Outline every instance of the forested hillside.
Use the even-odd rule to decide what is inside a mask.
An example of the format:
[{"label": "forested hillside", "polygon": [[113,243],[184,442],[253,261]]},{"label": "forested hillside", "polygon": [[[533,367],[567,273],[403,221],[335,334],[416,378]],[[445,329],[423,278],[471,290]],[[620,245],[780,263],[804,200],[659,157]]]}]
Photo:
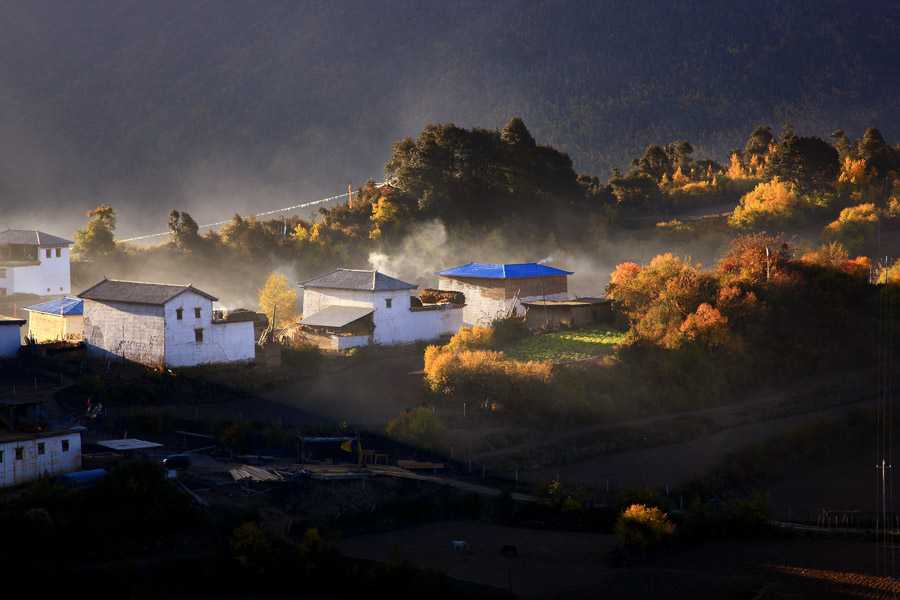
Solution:
[{"label": "forested hillside", "polygon": [[626,168],[649,145],[691,140],[696,157],[727,161],[729,150],[758,124],[793,125],[799,131],[824,138],[837,128],[856,138],[873,125],[892,143],[900,137],[900,96],[895,34],[900,28],[900,6],[879,2],[806,2],[745,4],[528,0],[513,2],[253,2],[97,0],[92,2],[0,2],[0,204],[10,227],[35,227],[31,206],[66,206],[49,228],[68,236],[73,220],[102,201],[116,205],[125,235],[152,231],[174,205],[190,210],[201,223],[328,196],[370,178],[380,179],[392,142],[414,135],[430,122],[501,129],[511,116],[520,116],[536,138],[570,155],[575,172],[607,179],[612,167]]}]

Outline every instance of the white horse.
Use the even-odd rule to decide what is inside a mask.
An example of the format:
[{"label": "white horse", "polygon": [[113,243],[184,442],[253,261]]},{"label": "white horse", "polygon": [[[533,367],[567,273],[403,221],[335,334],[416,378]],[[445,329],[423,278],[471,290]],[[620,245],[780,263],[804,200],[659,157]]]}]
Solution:
[{"label": "white horse", "polygon": [[466,541],[458,540],[460,541],[452,541],[451,543],[452,549],[456,552],[469,552],[469,547]]}]

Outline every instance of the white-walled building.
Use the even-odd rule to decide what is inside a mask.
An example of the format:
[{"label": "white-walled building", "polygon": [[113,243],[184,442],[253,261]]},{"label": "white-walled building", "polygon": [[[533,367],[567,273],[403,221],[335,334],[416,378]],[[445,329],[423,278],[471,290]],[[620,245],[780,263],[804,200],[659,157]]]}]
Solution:
[{"label": "white-walled building", "polygon": [[329,273],[298,284],[304,290],[303,307],[304,316],[299,324],[309,331],[307,335],[323,348],[337,350],[374,343],[388,345],[435,339],[443,335],[454,335],[462,325],[462,306],[448,303],[413,307],[411,291],[418,287],[375,271],[338,269]]},{"label": "white-walled building", "polygon": [[568,301],[567,277],[571,272],[535,263],[513,264],[490,264],[471,263],[459,267],[439,272],[439,290],[462,292],[467,300],[463,316],[464,326],[487,325],[494,319],[515,312],[520,315],[525,315],[524,301]]},{"label": "white-walled building", "polygon": [[89,357],[117,357],[152,366],[192,366],[208,363],[223,363],[254,360],[256,347],[252,321],[230,321],[219,318],[212,305],[216,298],[189,285],[176,285],[125,281],[105,279],[77,296],[84,300],[83,316],[84,340]]},{"label": "white-walled building", "polygon": [[81,341],[83,334],[83,300],[69,297],[64,297],[24,308],[29,312],[28,327],[28,337],[40,342],[49,341]]},{"label": "white-walled building", "polygon": [[47,430],[45,418],[38,402],[32,400],[18,401],[8,400],[0,403],[0,488],[19,485],[36,480],[45,473],[52,476],[81,470],[81,440],[80,431],[61,428]]},{"label": "white-walled building", "polygon": [[16,357],[21,345],[21,327],[27,322],[24,320],[0,315],[0,358]]},{"label": "white-walled building", "polygon": [[73,242],[35,230],[8,230],[0,232],[0,296],[16,294],[58,295],[71,294],[70,261],[70,246]]}]

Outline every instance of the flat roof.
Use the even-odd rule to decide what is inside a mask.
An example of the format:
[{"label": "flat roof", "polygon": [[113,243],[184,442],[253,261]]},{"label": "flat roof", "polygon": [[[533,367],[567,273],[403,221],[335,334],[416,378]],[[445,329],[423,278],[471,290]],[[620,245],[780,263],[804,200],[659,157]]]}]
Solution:
[{"label": "flat roof", "polygon": [[115,451],[141,450],[143,449],[160,448],[164,446],[158,443],[150,442],[133,438],[124,439],[100,441],[96,442],[99,445]]},{"label": "flat roof", "polygon": [[564,301],[542,300],[526,301],[520,302],[525,306],[545,306],[549,307],[558,306],[590,306],[611,303],[613,299],[603,298],[578,298]]}]

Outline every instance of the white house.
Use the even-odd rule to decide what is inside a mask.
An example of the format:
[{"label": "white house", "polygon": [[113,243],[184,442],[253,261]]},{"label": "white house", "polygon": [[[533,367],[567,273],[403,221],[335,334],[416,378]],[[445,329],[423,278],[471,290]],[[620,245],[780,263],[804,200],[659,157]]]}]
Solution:
[{"label": "white house", "polygon": [[40,342],[56,340],[71,341],[81,341],[83,333],[83,300],[69,297],[63,297],[24,308],[29,311],[28,328],[28,337]]},{"label": "white house", "polygon": [[62,428],[50,429],[46,428],[46,420],[40,407],[40,403],[32,400],[6,400],[0,403],[0,488],[15,486],[35,480],[45,473],[52,476],[81,470],[81,440],[80,431]]},{"label": "white house", "polygon": [[439,290],[462,292],[465,296],[466,304],[463,314],[464,326],[486,325],[496,318],[514,312],[525,315],[524,301],[568,301],[567,276],[573,273],[536,263],[512,264],[490,264],[470,263],[459,267],[439,272]]},{"label": "white house", "polygon": [[88,356],[117,357],[152,366],[191,366],[207,363],[222,363],[253,360],[255,356],[255,343],[252,320],[236,321],[220,318],[220,312],[214,313],[212,303],[218,299],[189,285],[176,285],[125,281],[105,279],[78,295],[84,302],[83,312],[84,340]]},{"label": "white house", "polygon": [[329,273],[298,284],[304,290],[303,305],[303,317],[299,324],[305,328],[309,337],[322,347],[337,350],[374,343],[388,345],[435,339],[443,335],[456,334],[462,325],[462,306],[448,303],[427,305],[412,301],[411,291],[418,287],[375,271],[338,269]]},{"label": "white house", "polygon": [[16,356],[21,345],[21,327],[27,322],[24,320],[0,315],[0,358],[11,357]]},{"label": "white house", "polygon": [[70,254],[69,247],[73,242],[35,230],[8,230],[0,232],[0,296],[23,293],[41,295],[71,294],[70,265]]}]

